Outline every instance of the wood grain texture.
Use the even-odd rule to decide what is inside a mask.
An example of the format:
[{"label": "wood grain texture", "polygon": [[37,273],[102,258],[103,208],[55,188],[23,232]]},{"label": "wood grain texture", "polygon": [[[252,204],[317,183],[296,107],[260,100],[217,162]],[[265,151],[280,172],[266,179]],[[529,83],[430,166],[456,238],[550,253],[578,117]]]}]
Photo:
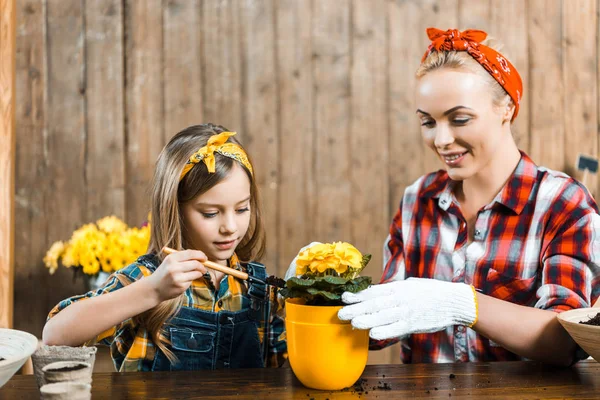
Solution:
[{"label": "wood grain texture", "polygon": [[14,229],[15,215],[14,211],[15,169],[15,156],[16,138],[15,133],[16,71],[16,5],[15,0],[0,0],[0,185],[3,189],[0,195],[0,250],[0,303],[0,327],[13,327],[13,296],[14,274]]},{"label": "wood grain texture", "polygon": [[86,125],[85,174],[86,194],[83,213],[86,221],[94,221],[107,215],[112,214],[125,219],[125,168],[124,101],[124,85],[123,12],[121,0],[105,0],[86,2],[85,17],[85,101]]},{"label": "wood grain texture", "polygon": [[202,10],[201,33],[202,37],[203,83],[202,89],[204,122],[210,122],[224,126],[232,131],[240,131],[240,141],[244,144],[244,136],[241,130],[243,126],[242,113],[242,86],[241,33],[239,9],[239,2],[234,0],[202,2]]},{"label": "wood grain texture", "polygon": [[565,87],[563,57],[564,50],[562,33],[561,29],[563,21],[562,8],[562,1],[530,0],[528,12],[529,58],[530,69],[529,74],[531,98],[530,117],[530,155],[535,163],[557,170],[564,170],[566,166],[564,111]]},{"label": "wood grain texture", "polygon": [[352,190],[349,178],[352,172],[350,157],[350,134],[351,106],[350,101],[352,94],[350,75],[351,61],[350,32],[351,25],[350,0],[342,0],[334,2],[313,1],[313,26],[312,30],[314,91],[314,126],[316,137],[314,150],[315,154],[314,167],[317,205],[312,222],[315,226],[313,240],[324,242],[351,240],[351,202]]},{"label": "wood grain texture", "polygon": [[[390,22],[387,18],[387,3],[374,3],[367,0],[353,0],[352,7],[351,45],[352,53],[351,81],[352,93],[362,93],[351,96],[350,131],[350,172],[351,188],[350,201],[352,218],[350,226],[351,242],[363,253],[372,254],[370,264],[361,272],[377,281],[382,272],[382,244],[385,239],[390,218],[387,204],[389,196],[389,190],[387,170],[390,151],[389,144],[389,122],[387,118],[388,100],[387,92],[388,44],[387,30]],[[395,348],[389,348],[384,350],[369,352],[369,363],[386,363],[390,361]]]},{"label": "wood grain texture", "polygon": [[281,0],[276,3],[276,45],[278,96],[279,100],[278,117],[279,148],[280,166],[278,191],[279,195],[278,230],[280,237],[278,243],[277,274],[283,276],[292,260],[299,250],[314,239],[315,226],[308,222],[314,218],[316,205],[315,192],[314,148],[315,134],[313,127],[314,108],[313,103],[312,46],[311,32],[312,8],[295,0]]},{"label": "wood grain texture", "polygon": [[125,11],[125,49],[126,53],[125,100],[125,123],[126,145],[125,149],[126,165],[126,197],[127,223],[138,226],[147,219],[150,205],[149,200],[149,185],[156,159],[167,139],[164,131],[163,88],[163,23],[162,2],[158,0],[141,1],[127,0]]},{"label": "wood grain texture", "polygon": [[524,92],[518,116],[511,128],[518,147],[530,154],[530,106],[532,93],[530,89],[529,65],[528,15],[527,2],[520,0],[508,0],[500,2],[493,2],[492,13],[489,31],[503,46],[500,52],[507,57],[516,68],[523,81]]},{"label": "wood grain texture", "polygon": [[[565,140],[564,147],[571,150],[565,152],[565,163],[564,170],[572,176],[581,180],[584,174],[576,169],[577,154],[584,154],[598,159],[598,135],[594,134],[597,130],[598,112],[598,87],[589,83],[597,79],[598,68],[597,53],[598,43],[597,38],[598,22],[597,1],[593,0],[564,1],[562,13],[564,19],[563,32],[564,55],[563,60],[563,76],[565,89],[564,96],[564,120]],[[586,179],[585,183],[592,194],[597,195],[598,191],[597,174]]]},{"label": "wood grain texture", "polygon": [[271,0],[256,1],[252,0],[245,0],[237,3],[240,7],[241,45],[241,63],[243,67],[243,73],[241,77],[243,84],[242,98],[243,120],[240,137],[252,160],[261,200],[267,244],[267,251],[263,262],[271,272],[279,271],[277,263],[280,237],[278,233],[279,198],[278,193],[280,162],[280,155],[277,104],[277,82],[275,52],[275,31],[273,22],[275,18],[275,2]]},{"label": "wood grain texture", "polygon": [[44,0],[24,0],[17,3],[17,59],[16,82],[19,99],[16,106],[17,129],[15,187],[15,284],[14,309],[17,316],[15,320],[15,328],[41,334],[44,318],[53,299],[49,292],[66,291],[58,286],[66,286],[64,282],[70,282],[70,271],[57,271],[56,276],[59,282],[50,280],[47,269],[43,267],[42,258],[52,240],[59,238],[48,238],[48,225],[53,221],[47,217],[48,198],[52,186],[50,171],[48,167],[48,155],[47,58],[46,9]]},{"label": "wood grain texture", "polygon": [[86,167],[87,148],[85,58],[85,10],[82,0],[47,0],[45,4],[45,30],[48,38],[45,43],[47,79],[46,84],[46,132],[43,137],[45,161],[41,166],[45,171],[38,185],[45,195],[43,201],[44,223],[33,228],[44,235],[44,248],[37,247],[37,262],[30,266],[29,285],[24,282],[16,296],[19,300],[14,310],[19,316],[19,324],[32,330],[36,335],[40,335],[47,314],[57,302],[75,293],[84,291],[83,281],[73,282],[72,271],[65,269],[50,277],[41,262],[46,250],[55,241],[69,239],[74,229],[87,222],[85,200],[87,196]]},{"label": "wood grain texture", "polygon": [[201,51],[201,2],[197,0],[169,0],[163,3],[164,56],[164,129],[166,137],[169,138],[186,127],[203,123],[202,75],[203,69]]},{"label": "wood grain texture", "polygon": [[[555,399],[559,398],[580,399],[597,398],[597,391],[600,384],[600,365],[594,361],[584,361],[570,368],[555,368],[534,362],[453,363],[443,364],[387,365],[368,365],[362,375],[362,390],[351,389],[343,391],[322,391],[305,388],[295,377],[290,368],[266,369],[161,372],[147,373],[97,373],[93,375],[92,398],[197,399],[239,399],[243,400],[266,399],[313,399],[317,400],[334,399],[401,399],[408,398],[463,399]],[[39,393],[33,376],[14,376],[0,391],[0,399],[39,399]]]}]

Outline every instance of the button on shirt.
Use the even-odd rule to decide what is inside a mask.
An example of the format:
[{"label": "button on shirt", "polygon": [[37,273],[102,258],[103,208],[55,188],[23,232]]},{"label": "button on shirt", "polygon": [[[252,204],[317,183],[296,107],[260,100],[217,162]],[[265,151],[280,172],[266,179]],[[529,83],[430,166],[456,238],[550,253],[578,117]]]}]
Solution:
[{"label": "button on shirt", "polygon": [[[398,211],[394,218],[384,249],[384,269],[382,283],[412,277],[431,278],[473,285],[479,292],[513,303],[557,312],[590,306],[600,295],[599,275],[600,253],[600,220],[597,205],[583,186],[565,174],[536,166],[526,154],[522,153],[521,159],[512,175],[493,201],[480,210],[476,217],[473,241],[469,243],[466,221],[453,194],[453,188],[459,183],[450,179],[444,170],[424,176],[406,189]],[[469,328],[454,325],[442,331],[430,334],[414,334],[402,343],[402,359],[404,363],[471,361],[519,360],[517,356]],[[372,348],[384,347],[395,341],[381,341],[372,344]]]}]

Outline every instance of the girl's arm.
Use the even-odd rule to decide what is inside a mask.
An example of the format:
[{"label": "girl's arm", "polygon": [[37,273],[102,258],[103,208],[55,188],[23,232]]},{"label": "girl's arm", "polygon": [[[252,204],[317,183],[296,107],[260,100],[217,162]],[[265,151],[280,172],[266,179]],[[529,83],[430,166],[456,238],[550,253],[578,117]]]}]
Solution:
[{"label": "girl's arm", "polygon": [[556,317],[556,312],[518,305],[489,296],[477,292],[477,300],[479,308],[479,317],[473,329],[506,349],[525,358],[537,360],[557,365],[569,366],[573,363],[576,344],[560,324]]},{"label": "girl's arm", "polygon": [[78,346],[95,338],[100,334],[121,323],[158,305],[163,301],[176,297],[185,292],[193,280],[201,278],[207,271],[201,262],[206,260],[204,253],[194,250],[186,250],[167,256],[155,272],[150,275],[125,286],[118,285],[114,291],[104,292],[100,295],[87,298],[83,298],[63,309],[47,321],[43,331],[43,340],[46,345],[59,345]]},{"label": "girl's arm", "polygon": [[42,338],[44,343],[48,345],[56,345],[79,346],[107,330],[134,316],[142,313],[154,307],[160,303],[158,295],[149,283],[149,279],[144,278],[118,290],[73,303],[50,319],[44,327]]}]

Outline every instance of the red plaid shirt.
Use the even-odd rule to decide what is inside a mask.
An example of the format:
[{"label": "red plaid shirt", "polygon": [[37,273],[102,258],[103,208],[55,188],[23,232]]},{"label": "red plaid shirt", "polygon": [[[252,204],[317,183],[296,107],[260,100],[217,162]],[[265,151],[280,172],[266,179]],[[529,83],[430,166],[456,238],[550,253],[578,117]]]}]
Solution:
[{"label": "red plaid shirt", "polygon": [[[520,162],[504,187],[490,204],[481,209],[477,215],[473,242],[468,243],[466,221],[453,194],[454,182],[442,171],[426,175],[407,188],[393,221],[385,247],[383,283],[413,277],[432,278],[472,285],[481,293],[517,304],[558,312],[588,306],[600,295],[600,217],[597,205],[583,186],[565,174],[536,166],[523,152]],[[408,363],[471,361],[518,360],[519,356],[503,348],[471,329],[461,326],[453,326],[434,334],[414,334],[402,343],[402,361]],[[389,345],[388,341],[374,344],[373,348]]]}]

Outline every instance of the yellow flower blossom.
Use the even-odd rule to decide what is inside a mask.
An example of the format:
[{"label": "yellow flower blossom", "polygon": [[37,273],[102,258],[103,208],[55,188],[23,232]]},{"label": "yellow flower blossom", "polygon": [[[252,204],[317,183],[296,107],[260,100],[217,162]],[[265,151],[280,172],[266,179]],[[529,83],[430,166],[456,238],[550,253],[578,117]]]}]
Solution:
[{"label": "yellow flower blossom", "polygon": [[52,276],[58,267],[58,261],[64,252],[65,248],[65,243],[61,241],[56,241],[58,242],[53,243],[49,250],[47,252],[43,260],[46,267],[49,268],[49,272]]},{"label": "yellow flower blossom", "polygon": [[339,259],[333,255],[329,255],[323,259],[318,259],[311,262],[310,267],[311,272],[315,273],[316,272],[323,273],[329,269],[335,270],[339,267],[340,263]]},{"label": "yellow flower blossom", "polygon": [[128,227],[122,220],[115,216],[109,216],[101,219],[97,221],[97,225],[99,229],[107,233],[120,233],[126,231]]},{"label": "yellow flower blossom", "polygon": [[129,228],[125,223],[115,216],[109,216],[99,220],[94,224],[86,224],[75,230],[67,243],[59,242],[54,243],[44,257],[44,263],[49,269],[51,274],[55,272],[59,262],[66,267],[79,267],[85,274],[94,275],[101,270],[108,273],[118,270],[128,265],[146,252],[148,247],[150,236],[150,226],[146,225],[142,228]]},{"label": "yellow flower blossom", "polygon": [[340,259],[340,263],[349,267],[356,270],[361,268],[362,259],[362,255],[355,247],[348,243],[344,242],[336,242],[335,245],[335,255]]},{"label": "yellow flower blossom", "polygon": [[338,242],[336,243],[318,243],[300,252],[296,259],[296,275],[300,275],[309,274],[313,276],[322,276],[331,272],[335,272],[339,275],[345,274],[351,270],[361,270],[362,255],[355,247],[348,243],[344,242]]}]

